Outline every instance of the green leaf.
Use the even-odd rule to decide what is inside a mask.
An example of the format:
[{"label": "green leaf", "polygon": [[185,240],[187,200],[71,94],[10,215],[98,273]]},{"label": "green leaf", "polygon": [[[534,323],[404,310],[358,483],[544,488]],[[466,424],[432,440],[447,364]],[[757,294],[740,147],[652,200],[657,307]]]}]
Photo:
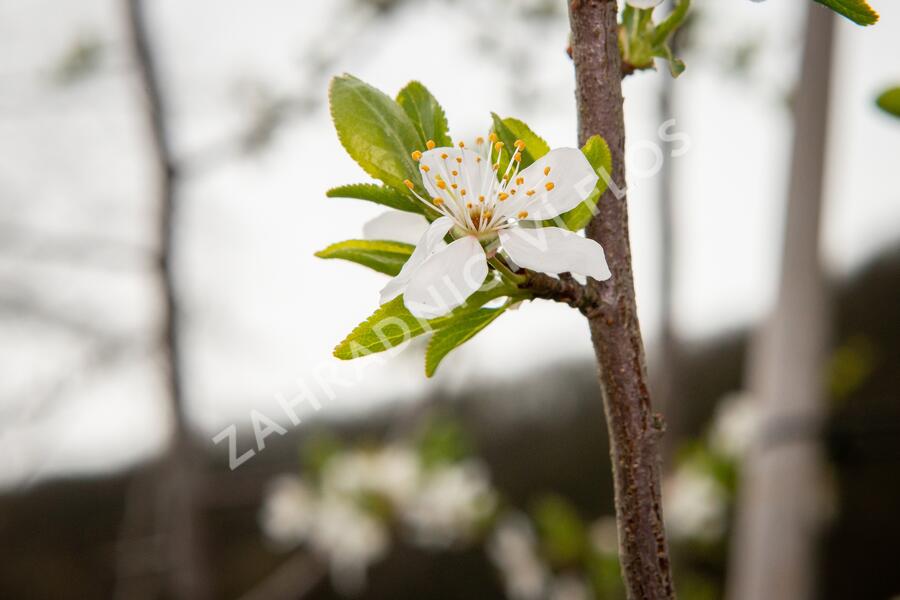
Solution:
[{"label": "green leaf", "polygon": [[866,26],[875,24],[879,19],[878,13],[864,0],[814,0],[831,9],[854,22],[860,25]]},{"label": "green leaf", "polygon": [[447,325],[457,318],[479,308],[492,299],[513,294],[519,291],[508,286],[499,285],[494,288],[472,294],[464,305],[457,308],[447,315],[429,320],[417,318],[408,311],[403,302],[403,297],[399,296],[383,305],[365,321],[356,327],[334,350],[334,356],[343,360],[349,360],[370,354],[388,350],[424,333],[439,329]]},{"label": "green leaf", "polygon": [[602,137],[595,135],[590,138],[581,150],[599,177],[598,183],[590,195],[576,207],[556,218],[543,221],[544,226],[562,226],[572,231],[577,231],[586,227],[594,215],[596,205],[607,188],[612,172],[612,156],[608,145]]},{"label": "green leaf", "polygon": [[406,191],[404,180],[410,180],[421,187],[421,179],[417,166],[410,153],[419,148],[421,144],[417,130],[403,109],[392,99],[375,88],[350,75],[342,75],[332,80],[329,92],[331,114],[341,143],[350,156],[371,176],[402,192]]},{"label": "green leaf", "polygon": [[533,517],[539,532],[542,545],[552,565],[572,564],[583,559],[588,551],[589,543],[587,527],[573,505],[563,497],[556,495],[549,495],[541,498],[535,503],[533,510]]},{"label": "green leaf", "polygon": [[496,114],[492,112],[493,130],[504,145],[503,156],[499,170],[500,174],[504,172],[509,162],[516,141],[521,140],[525,143],[525,147],[522,151],[522,157],[520,169],[525,169],[539,158],[550,151],[549,146],[545,140],[535,133],[523,122],[513,117],[502,119]]},{"label": "green leaf", "polygon": [[419,148],[424,151],[427,140],[433,140],[438,147],[452,146],[453,142],[448,133],[448,123],[444,111],[438,102],[425,86],[417,81],[412,81],[398,93],[397,102],[407,114],[418,131],[421,143]]},{"label": "green leaf", "polygon": [[900,117],[900,87],[895,87],[885,91],[877,98],[876,102],[879,108],[896,117]]},{"label": "green leaf", "polygon": [[421,214],[426,214],[426,206],[422,203],[389,187],[372,184],[363,183],[340,186],[326,191],[326,197],[350,198],[365,200],[373,202],[403,211]]},{"label": "green leaf", "polygon": [[505,307],[494,309],[480,309],[461,316],[435,333],[429,342],[426,352],[426,377],[433,376],[441,361],[453,350],[463,344],[489,325],[505,311]]},{"label": "green leaf", "polygon": [[379,272],[392,276],[397,275],[416,247],[408,244],[393,241],[369,240],[349,240],[334,244],[316,253],[315,256],[326,259],[341,259],[357,263],[371,268]]}]

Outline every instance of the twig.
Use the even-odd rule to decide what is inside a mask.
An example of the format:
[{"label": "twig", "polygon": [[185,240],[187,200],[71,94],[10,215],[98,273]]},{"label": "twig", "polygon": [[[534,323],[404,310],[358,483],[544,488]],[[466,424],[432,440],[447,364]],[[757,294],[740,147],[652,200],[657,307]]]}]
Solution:
[{"label": "twig", "polygon": [[[633,600],[670,599],[675,598],[661,508],[658,442],[664,428],[661,417],[652,413],[643,346],[635,303],[626,202],[607,190],[598,204],[598,212],[587,228],[587,236],[602,244],[613,276],[606,282],[589,281],[587,288],[597,301],[588,314],[604,400],[613,469],[621,567],[628,597]],[[613,0],[573,0],[570,5],[571,40],[576,79],[576,95],[579,119],[579,142],[583,145],[591,135],[599,134],[608,142],[613,156],[613,181],[625,183],[624,148],[625,136],[621,85],[622,67],[617,34],[617,2]]]}]

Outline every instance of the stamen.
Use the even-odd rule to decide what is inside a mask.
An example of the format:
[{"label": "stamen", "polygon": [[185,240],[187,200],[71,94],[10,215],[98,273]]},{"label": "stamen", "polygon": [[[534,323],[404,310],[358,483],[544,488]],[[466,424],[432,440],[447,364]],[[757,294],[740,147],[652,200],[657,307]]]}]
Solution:
[{"label": "stamen", "polygon": [[517,191],[514,187],[513,189],[510,190],[510,194],[513,195],[515,195]]},{"label": "stamen", "polygon": [[452,183],[451,186],[452,189],[456,189],[458,188],[458,184],[454,183]]},{"label": "stamen", "polygon": [[484,203],[485,201],[485,196],[480,194],[478,199],[480,203]]},{"label": "stamen", "polygon": [[458,144],[458,145],[460,148],[464,148],[465,146],[464,142],[462,141],[461,140]]},{"label": "stamen", "polygon": [[436,184],[439,189],[446,189],[447,187],[446,183],[442,180],[438,179],[437,181],[436,179]]},{"label": "stamen", "polygon": [[461,189],[460,191],[460,195],[462,196],[466,196],[467,194],[467,190],[465,189]]},{"label": "stamen", "polygon": [[517,139],[514,143],[515,147],[520,151],[524,149],[526,145],[524,141],[520,139]]},{"label": "stamen", "polygon": [[478,136],[475,141],[476,145],[482,145],[484,142],[484,138],[480,136]]},{"label": "stamen", "polygon": [[493,132],[489,134],[489,140],[492,142],[497,142],[498,140],[497,134]]},{"label": "stamen", "polygon": [[458,171],[455,170],[451,171],[451,173],[453,176],[458,176]]},{"label": "stamen", "polygon": [[498,200],[502,202],[502,201],[506,200],[509,196],[510,195],[504,192],[500,192],[498,195]]},{"label": "stamen", "polygon": [[432,201],[435,206],[439,206],[445,203],[443,199],[439,197],[435,197]]},{"label": "stamen", "polygon": [[476,163],[480,163],[482,161],[482,157],[478,156],[476,158]]},{"label": "stamen", "polygon": [[411,157],[412,157],[414,161],[419,161],[422,155],[421,151],[416,150],[411,153]]},{"label": "stamen", "polygon": [[414,185],[412,181],[408,179],[406,179],[405,178],[404,183],[410,190],[414,189]]},{"label": "stamen", "polygon": [[430,167],[427,165],[421,165],[421,169],[423,172],[427,172],[430,171]]},{"label": "stamen", "polygon": [[463,162],[463,161],[462,157],[456,157],[456,162],[460,164]]},{"label": "stamen", "polygon": [[513,158],[516,162],[520,162],[522,158],[522,153],[517,151],[514,155]]},{"label": "stamen", "polygon": [[426,142],[426,146],[428,150],[434,149],[436,145],[434,141],[433,140],[429,140]]},{"label": "stamen", "polygon": [[446,153],[442,153],[441,156],[442,159],[446,159],[448,158],[448,154]]},{"label": "stamen", "polygon": [[504,145],[504,143],[499,141],[497,141],[494,145],[494,149],[499,152]]},{"label": "stamen", "polygon": [[526,211],[522,211],[517,214],[519,219],[524,219],[528,216],[528,212]]},{"label": "stamen", "polygon": [[497,171],[499,167],[499,165],[500,164],[496,163],[492,165],[492,170]]},{"label": "stamen", "polygon": [[553,182],[547,182],[545,185],[546,190],[549,191],[553,190],[555,186]]},{"label": "stamen", "polygon": [[545,176],[549,175],[551,168],[550,166],[546,166],[543,171],[543,172]]},{"label": "stamen", "polygon": [[518,185],[522,185],[524,182],[524,178],[522,177],[517,177],[516,180],[516,184]]},{"label": "stamen", "polygon": [[472,209],[473,208],[473,204],[470,202],[466,204],[466,206],[468,209]]},{"label": "stamen", "polygon": [[535,194],[535,190],[531,189],[532,190],[528,190],[526,193],[527,196],[532,196]]}]

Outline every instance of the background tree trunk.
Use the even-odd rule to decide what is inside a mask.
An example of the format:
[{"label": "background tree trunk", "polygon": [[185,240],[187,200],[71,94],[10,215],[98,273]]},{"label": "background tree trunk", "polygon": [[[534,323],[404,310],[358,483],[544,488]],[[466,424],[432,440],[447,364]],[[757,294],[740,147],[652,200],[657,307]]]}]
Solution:
[{"label": "background tree trunk", "polygon": [[[606,282],[588,281],[599,303],[587,313],[598,364],[610,442],[610,451],[614,477],[621,568],[629,599],[662,599],[674,597],[660,496],[658,442],[664,428],[661,418],[652,412],[643,344],[635,305],[626,202],[608,189],[598,204],[599,211],[587,228],[587,235],[603,246],[613,276]],[[596,133],[603,136],[610,146],[613,160],[612,180],[622,189],[625,183],[624,148],[625,137],[621,77],[622,71],[617,32],[617,2],[613,0],[574,0],[570,3],[571,43],[575,70],[580,144]]]},{"label": "background tree trunk", "polygon": [[814,597],[814,549],[816,535],[821,516],[821,449],[817,431],[824,415],[824,363],[827,351],[828,319],[825,282],[819,258],[819,244],[834,17],[826,8],[809,3],[801,72],[795,107],[795,130],[778,302],[751,348],[748,363],[748,386],[763,414],[760,436],[746,462],[731,560],[729,597],[735,600],[802,600]]}]

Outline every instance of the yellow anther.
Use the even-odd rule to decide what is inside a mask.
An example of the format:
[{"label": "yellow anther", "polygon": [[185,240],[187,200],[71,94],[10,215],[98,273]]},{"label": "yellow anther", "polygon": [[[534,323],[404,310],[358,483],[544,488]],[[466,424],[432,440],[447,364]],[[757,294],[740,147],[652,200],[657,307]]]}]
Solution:
[{"label": "yellow anther", "polygon": [[461,196],[466,196],[467,194],[467,190],[465,189],[461,189],[460,192]]},{"label": "yellow anther", "polygon": [[517,139],[514,143],[515,147],[520,151],[524,149],[526,145],[524,141],[520,139]]},{"label": "yellow anther", "polygon": [[451,172],[452,176],[458,176],[458,171],[454,170],[452,171]]},{"label": "yellow anther", "polygon": [[504,182],[508,182],[510,178],[510,176],[509,174],[505,174],[502,178]]},{"label": "yellow anther", "polygon": [[419,161],[422,155],[421,151],[416,150],[411,153],[411,157],[412,157],[414,161]]},{"label": "yellow anther", "polygon": [[548,192],[549,191],[553,190],[555,186],[553,182],[548,182],[545,184],[545,188]]},{"label": "yellow anther", "polygon": [[435,206],[439,206],[443,204],[444,202],[444,200],[443,199],[439,197],[435,197],[434,199],[433,197],[433,203]]},{"label": "yellow anther", "polygon": [[517,214],[519,219],[524,219],[528,216],[528,212],[526,211],[522,211]]},{"label": "yellow anther", "polygon": [[550,166],[546,166],[543,171],[543,172],[545,176],[549,175],[551,168]]},{"label": "yellow anther", "polygon": [[524,182],[524,178],[520,176],[521,177],[517,177],[516,182],[517,185],[522,185]]},{"label": "yellow anther", "polygon": [[509,196],[510,195],[504,192],[500,192],[498,195],[498,197],[499,201],[503,201],[507,199]]},{"label": "yellow anther", "polygon": [[434,149],[436,145],[434,141],[433,140],[429,140],[426,142],[426,146],[428,150]]},{"label": "yellow anther", "polygon": [[483,195],[479,195],[478,201],[481,203],[484,203],[485,201],[485,196]]},{"label": "yellow anther", "polygon": [[472,209],[473,208],[473,204],[470,202],[466,204],[466,206],[468,209]]},{"label": "yellow anther", "polygon": [[463,162],[463,161],[462,157],[456,157],[456,162],[460,164]]},{"label": "yellow anther", "polygon": [[441,189],[445,189],[447,188],[446,183],[442,180],[438,179],[436,182],[438,188]]},{"label": "yellow anther", "polygon": [[448,158],[448,154],[446,153],[442,153],[441,156],[442,159],[446,159]]},{"label": "yellow anther", "polygon": [[478,163],[482,162],[482,158],[479,156],[477,157],[476,158],[476,162]]},{"label": "yellow anther", "polygon": [[412,181],[408,179],[406,179],[405,181],[404,179],[404,183],[411,191],[414,187],[414,185]]},{"label": "yellow anther", "polygon": [[513,158],[516,162],[520,162],[522,158],[522,156],[521,152],[516,152],[513,157]]},{"label": "yellow anther", "polygon": [[499,141],[494,144],[494,149],[499,152],[504,145],[504,143]]},{"label": "yellow anther", "polygon": [[535,194],[535,190],[531,189],[533,190],[528,190],[525,195],[532,196]]},{"label": "yellow anther", "polygon": [[427,165],[421,165],[421,168],[423,172],[427,172],[430,171],[430,167]]},{"label": "yellow anther", "polygon": [[492,170],[497,171],[499,167],[499,164],[496,163],[492,166]]},{"label": "yellow anther", "polygon": [[492,218],[493,214],[492,211],[488,210],[489,211],[484,211],[482,215],[482,220],[484,221],[488,221]]},{"label": "yellow anther", "polygon": [[464,142],[462,141],[461,140],[458,144],[458,145],[460,148],[464,148],[465,146]]},{"label": "yellow anther", "polygon": [[458,184],[454,183],[452,183],[451,186],[452,189],[456,189],[458,188]]},{"label": "yellow anther", "polygon": [[480,136],[478,136],[475,141],[476,145],[480,145],[484,143],[484,138]]},{"label": "yellow anther", "polygon": [[510,190],[510,194],[512,195],[515,195],[517,191],[515,188],[513,188]]},{"label": "yellow anther", "polygon": [[498,140],[497,134],[492,132],[492,133],[489,134],[489,140],[492,142],[497,142]]}]

